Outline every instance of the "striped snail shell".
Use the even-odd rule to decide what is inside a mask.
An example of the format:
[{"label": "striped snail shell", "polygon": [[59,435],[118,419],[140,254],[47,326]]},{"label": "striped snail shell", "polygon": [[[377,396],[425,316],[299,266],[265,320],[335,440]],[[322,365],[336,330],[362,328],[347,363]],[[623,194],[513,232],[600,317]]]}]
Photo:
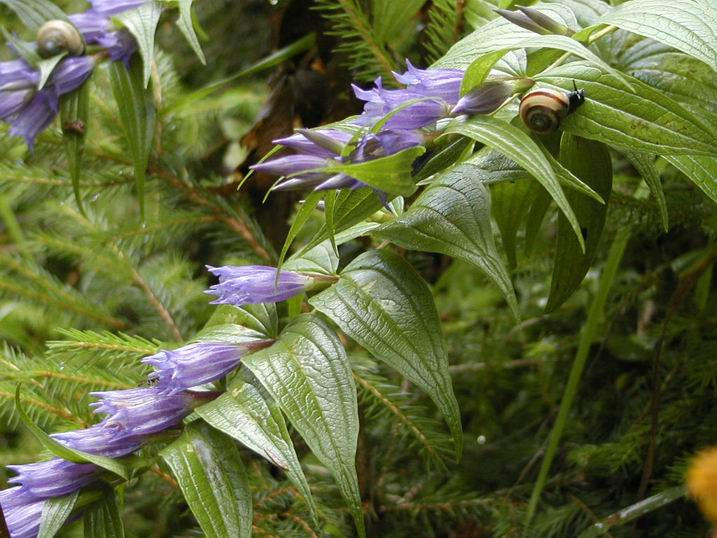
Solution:
[{"label": "striped snail shell", "polygon": [[528,93],[521,99],[519,111],[521,119],[530,130],[539,134],[549,134],[558,129],[561,120],[580,106],[585,100],[585,90],[577,90],[569,92],[551,89],[539,89]]},{"label": "striped snail shell", "polygon": [[44,58],[48,58],[66,51],[70,55],[76,56],[80,55],[84,52],[85,44],[82,36],[75,26],[66,21],[58,20],[50,20],[45,23],[38,29],[37,38],[37,46],[39,55]]}]

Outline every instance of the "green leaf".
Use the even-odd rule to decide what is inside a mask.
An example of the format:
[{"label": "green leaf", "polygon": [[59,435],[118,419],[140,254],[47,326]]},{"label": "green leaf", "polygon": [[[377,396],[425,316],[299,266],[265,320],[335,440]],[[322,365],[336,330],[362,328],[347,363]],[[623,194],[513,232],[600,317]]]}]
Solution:
[{"label": "green leaf", "polygon": [[578,177],[599,193],[606,203],[600,203],[584,195],[573,192],[568,194],[570,202],[580,223],[585,242],[585,251],[581,249],[564,217],[560,216],[558,223],[557,242],[550,294],[546,308],[547,312],[553,311],[572,295],[579,286],[593,261],[601,238],[607,212],[607,204],[612,188],[612,162],[607,148],[601,143],[581,138],[565,133],[561,139],[560,158],[561,162]]},{"label": "green leaf", "polygon": [[234,344],[242,344],[256,342],[263,339],[263,334],[249,328],[233,323],[227,324],[213,324],[202,329],[191,341],[216,342],[224,342]]},{"label": "green leaf", "polygon": [[460,459],[462,448],[462,430],[458,405],[453,392],[444,342],[439,319],[430,289],[413,268],[399,256],[385,250],[367,252],[359,256],[344,269],[338,282],[309,300],[310,304],[334,321],[342,330],[372,354],[399,372],[427,393],[435,402],[448,424],[453,435],[457,458]]},{"label": "green leaf", "polygon": [[283,269],[292,271],[323,274],[324,275],[335,275],[338,269],[339,259],[334,248],[329,241],[325,241],[300,256],[293,256],[283,265]]},{"label": "green leaf", "polygon": [[128,471],[125,466],[115,459],[88,453],[70,448],[52,438],[33,422],[23,407],[20,396],[21,384],[18,384],[15,394],[15,406],[21,420],[42,445],[55,456],[72,462],[81,463],[91,463],[111,472],[123,479],[127,480],[129,476]]},{"label": "green leaf", "polygon": [[717,78],[710,67],[694,58],[650,39],[642,39],[622,52],[618,58],[621,70],[628,73],[652,87],[663,91],[670,97],[698,114],[700,109],[706,109],[717,114]]},{"label": "green leaf", "polygon": [[536,189],[543,189],[537,183],[523,179],[496,183],[491,186],[492,210],[493,216],[500,230],[503,247],[507,255],[509,266],[514,269],[517,265],[516,246],[517,231],[525,219],[536,193]]},{"label": "green leaf", "polygon": [[80,187],[82,158],[84,151],[89,115],[89,86],[86,82],[76,90],[61,97],[60,114],[64,145],[75,198],[78,208],[83,215],[85,214],[83,206]]},{"label": "green leaf", "polygon": [[283,416],[277,405],[271,399],[266,399],[258,389],[249,383],[239,380],[232,383],[228,392],[211,402],[195,409],[195,412],[213,427],[232,437],[270,462],[286,471],[289,478],[297,487],[309,505],[312,515],[316,520],[316,509],[310,489],[297,456]]},{"label": "green leaf", "polygon": [[504,49],[482,55],[473,61],[471,63],[466,70],[462,80],[460,94],[464,95],[473,89],[481,85],[485,80],[494,66],[508,51]]},{"label": "green leaf", "polygon": [[57,19],[67,21],[68,17],[62,10],[52,2],[48,0],[0,0],[0,4],[4,4],[14,11],[23,23],[26,26],[31,30],[36,31],[46,22],[50,20]]},{"label": "green leaf", "polygon": [[717,203],[717,158],[704,156],[686,155],[680,155],[678,156],[662,156],[669,162],[681,171],[714,202]]},{"label": "green leaf", "polygon": [[717,11],[712,0],[632,0],[619,5],[601,18],[599,22],[616,26],[623,29],[655,40],[682,51],[704,62],[717,72]]},{"label": "green leaf", "polygon": [[626,156],[643,178],[648,186],[652,195],[657,203],[664,232],[669,231],[669,219],[667,205],[659,173],[656,168],[655,163],[655,156],[650,154],[631,152],[626,152]]},{"label": "green leaf", "polygon": [[417,166],[418,170],[414,177],[418,183],[434,175],[443,171],[452,165],[466,158],[466,156],[471,154],[475,142],[464,137],[458,136],[445,136],[437,140],[432,144],[430,149],[420,160],[420,166]]},{"label": "green leaf", "polygon": [[108,488],[102,498],[97,502],[86,509],[83,520],[84,526],[84,534],[85,538],[124,538],[125,535],[124,528],[115,494],[113,490]]},{"label": "green leaf", "polygon": [[278,261],[277,267],[282,269],[284,260],[293,241],[303,228],[310,218],[315,208],[316,208],[324,193],[320,192],[311,192],[300,206],[298,211],[293,221],[285,239]]},{"label": "green leaf", "polygon": [[143,66],[142,76],[143,87],[147,88],[150,80],[152,68],[152,63],[154,60],[154,46],[156,29],[158,24],[161,13],[161,7],[157,1],[153,0],[144,4],[139,7],[116,15],[115,18],[135,37],[142,60]]},{"label": "green leaf", "polygon": [[179,0],[179,9],[180,15],[176,25],[182,33],[193,50],[203,65],[206,65],[206,59],[194,29],[192,18],[192,6],[193,0]]},{"label": "green leaf", "polygon": [[392,155],[358,163],[334,164],[320,169],[319,171],[329,173],[344,173],[388,194],[396,195],[409,196],[415,192],[416,188],[415,181],[412,176],[412,165],[416,158],[423,154],[426,150],[422,145],[402,150]]},{"label": "green leaf", "polygon": [[[583,45],[570,37],[559,35],[539,35],[515,25],[500,17],[480,28],[457,43],[433,67],[468,69],[474,61],[484,55],[501,51],[506,52],[510,50],[530,48],[555,49],[570,53],[589,62],[610,74],[629,89],[630,84],[624,75],[609,65]],[[566,16],[566,9],[546,4],[539,6],[539,10],[569,27],[576,27],[575,17]]]},{"label": "green leaf", "polygon": [[160,455],[171,469],[188,504],[205,535],[210,538],[224,538],[228,537],[247,538],[251,537],[252,521],[252,500],[245,469],[237,447],[228,437],[204,424],[195,422],[187,426],[181,437],[161,451]]},{"label": "green leaf", "polygon": [[40,60],[34,67],[39,68],[40,76],[37,86],[37,90],[42,90],[55,69],[59,63],[67,54],[67,52],[63,52],[50,58]]},{"label": "green leaf", "polygon": [[[376,194],[372,189],[367,187],[354,190],[345,189],[341,190],[337,199],[335,206],[334,231],[338,236],[342,231],[347,230],[380,210],[382,206],[381,202]],[[296,256],[302,256],[310,250],[329,238],[329,230],[324,224],[303,249]]]},{"label": "green leaf", "polygon": [[79,490],[70,494],[51,498],[46,500],[43,506],[40,526],[37,538],[52,538],[57,534],[70,515],[74,507],[79,495]]},{"label": "green leaf", "polygon": [[403,0],[399,2],[395,0],[372,0],[371,7],[372,32],[374,32],[377,40],[382,43],[387,43],[392,41],[403,32],[405,31],[407,25],[411,25],[411,20],[415,17],[418,11],[426,2],[426,0]]},{"label": "green leaf", "polygon": [[490,116],[476,116],[464,123],[454,123],[449,126],[447,132],[459,133],[474,139],[500,152],[517,163],[534,176],[549,193],[570,223],[580,244],[584,247],[584,243],[580,231],[580,227],[552,167],[540,148],[529,136],[518,128]]},{"label": "green leaf", "polygon": [[259,303],[261,304],[247,305],[239,307],[227,305],[219,305],[215,310],[205,327],[207,329],[213,326],[228,324],[234,324],[243,326],[265,336],[273,338],[278,334],[278,318],[275,303]]},{"label": "green leaf", "polygon": [[476,266],[495,282],[504,295],[513,312],[518,316],[518,306],[510,277],[497,250],[490,220],[491,206],[490,195],[482,180],[480,168],[464,164],[453,168],[441,175],[422,193],[405,213],[374,231],[373,235],[390,241],[404,248],[441,253],[462,259]]},{"label": "green leaf", "polygon": [[136,57],[131,60],[131,65],[129,70],[125,67],[124,62],[112,62],[109,69],[112,89],[119,111],[119,116],[128,145],[134,166],[137,190],[142,218],[144,218],[144,187],[154,131],[154,106],[150,92],[144,89],[140,63]]},{"label": "green leaf", "polygon": [[630,79],[635,92],[626,91],[618,86],[613,79],[597,69],[581,62],[574,62],[550,70],[535,76],[535,80],[571,91],[574,81],[586,94],[586,100],[584,104],[560,123],[564,130],[582,137],[597,140],[622,149],[659,154],[683,154],[688,153],[717,154],[717,141],[713,132],[697,117],[678,103],[636,79]]},{"label": "green leaf", "polygon": [[243,365],[252,372],[283,411],[317,458],[330,470],[337,482],[342,495],[348,504],[360,536],[366,537],[355,465],[356,447],[359,427],[356,390],[346,354],[336,334],[317,315],[303,314],[293,319],[272,347],[249,355],[243,361]]}]

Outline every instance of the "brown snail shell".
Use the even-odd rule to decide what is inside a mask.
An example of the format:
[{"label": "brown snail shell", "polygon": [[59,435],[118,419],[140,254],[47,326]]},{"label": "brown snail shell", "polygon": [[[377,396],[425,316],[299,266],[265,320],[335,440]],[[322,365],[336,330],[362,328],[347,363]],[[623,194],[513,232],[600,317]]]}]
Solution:
[{"label": "brown snail shell", "polygon": [[39,55],[44,58],[48,58],[56,55],[65,52],[73,56],[81,55],[84,51],[85,47],[84,39],[78,30],[70,22],[59,20],[50,20],[43,24],[39,29],[37,35],[37,46]]},{"label": "brown snail shell", "polygon": [[521,99],[519,111],[521,119],[530,130],[539,134],[548,134],[557,130],[562,119],[571,113],[583,103],[585,98],[584,90],[576,90],[571,92],[549,89],[539,89],[528,93]]}]

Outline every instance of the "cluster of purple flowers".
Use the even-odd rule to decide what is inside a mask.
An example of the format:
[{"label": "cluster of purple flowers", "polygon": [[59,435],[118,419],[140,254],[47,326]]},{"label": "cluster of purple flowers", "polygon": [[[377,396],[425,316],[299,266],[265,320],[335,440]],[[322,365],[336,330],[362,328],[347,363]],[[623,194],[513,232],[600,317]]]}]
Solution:
[{"label": "cluster of purple flowers", "polygon": [[[59,112],[59,97],[75,90],[87,80],[95,66],[98,56],[82,55],[65,57],[57,65],[42,89],[38,89],[40,78],[40,70],[23,59],[0,62],[0,119],[11,125],[10,134],[24,137],[31,148],[38,134],[48,127]],[[127,62],[136,49],[134,38],[125,30],[115,30],[110,19],[113,15],[141,6],[147,0],[91,0],[92,8],[82,13],[70,15],[69,19],[82,36],[85,42],[102,48],[111,60],[121,60]]]},{"label": "cluster of purple flowers", "polygon": [[[99,400],[91,404],[95,413],[107,416],[100,422],[88,428],[51,435],[54,439],[71,448],[92,454],[118,458],[136,451],[154,434],[176,426],[197,406],[217,396],[215,392],[190,389],[218,379],[235,369],[244,355],[271,344],[272,340],[257,339],[241,344],[231,344],[223,342],[201,342],[189,344],[174,350],[163,350],[142,360],[156,369],[149,377],[150,386],[124,390],[90,393]],[[0,492],[0,504],[12,538],[34,538],[38,533],[43,505],[46,499],[71,493],[97,480],[102,474],[102,469],[92,464],[72,462],[57,458],[42,462],[7,466],[17,474],[8,481],[15,486]]]},{"label": "cluster of purple flowers", "polygon": [[[464,115],[491,113],[501,106],[514,92],[514,85],[504,82],[488,82],[460,97],[460,90],[465,72],[457,69],[419,69],[407,62],[408,70],[403,74],[394,73],[395,80],[405,87],[398,89],[384,89],[380,76],[372,89],[365,90],[354,85],[353,90],[357,98],[365,102],[363,113],[348,125],[353,128],[346,131],[334,128],[310,130],[301,129],[291,136],[273,141],[295,152],[252,166],[255,171],[287,177],[274,186],[274,190],[289,190],[311,188],[318,190],[348,188],[353,189],[364,185],[360,180],[344,173],[336,174],[326,173],[321,169],[336,163],[358,163],[391,155],[408,148],[422,145],[439,120]],[[354,136],[355,129],[362,129],[360,137]]]}]

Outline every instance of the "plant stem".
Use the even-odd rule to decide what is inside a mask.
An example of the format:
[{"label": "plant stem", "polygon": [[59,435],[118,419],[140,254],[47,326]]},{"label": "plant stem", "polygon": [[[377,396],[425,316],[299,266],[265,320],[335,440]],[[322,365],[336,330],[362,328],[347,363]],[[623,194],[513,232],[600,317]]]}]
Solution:
[{"label": "plant stem", "polygon": [[585,323],[580,334],[578,348],[561,402],[557,418],[550,435],[548,447],[539,472],[529,503],[525,521],[526,528],[530,523],[536,509],[561,437],[568,418],[568,414],[576,394],[581,376],[585,366],[590,347],[595,338],[599,323],[603,316],[606,300],[630,236],[630,231],[626,228],[620,230],[614,240],[609,252],[605,267],[599,281],[597,294],[591,306]]}]

